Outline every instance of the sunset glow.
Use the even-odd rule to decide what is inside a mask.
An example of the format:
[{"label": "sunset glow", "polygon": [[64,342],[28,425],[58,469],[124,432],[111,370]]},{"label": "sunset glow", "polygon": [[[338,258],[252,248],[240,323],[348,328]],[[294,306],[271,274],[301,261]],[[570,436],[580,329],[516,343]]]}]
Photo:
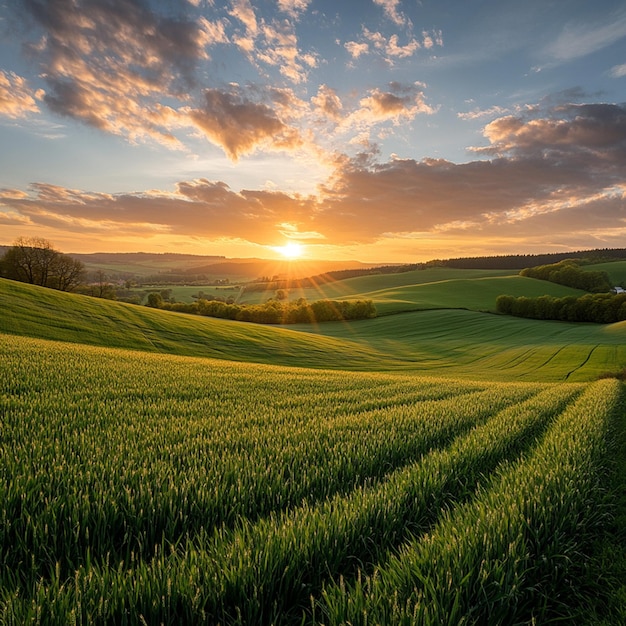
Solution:
[{"label": "sunset glow", "polygon": [[291,260],[296,260],[303,256],[304,248],[301,244],[292,241],[282,246],[277,247],[273,248],[278,252],[284,257]]},{"label": "sunset glow", "polygon": [[0,151],[0,245],[9,245],[19,237],[45,237],[64,252],[168,251],[256,258],[284,237],[290,242],[273,250],[288,258],[301,258],[307,241],[307,257],[405,263],[449,257],[623,247],[626,243],[626,9],[622,0],[601,0],[595,3],[496,0],[474,3],[403,0],[268,0],[263,2],[188,0],[75,0],[64,2],[7,3],[0,17],[0,144],[11,148]]}]

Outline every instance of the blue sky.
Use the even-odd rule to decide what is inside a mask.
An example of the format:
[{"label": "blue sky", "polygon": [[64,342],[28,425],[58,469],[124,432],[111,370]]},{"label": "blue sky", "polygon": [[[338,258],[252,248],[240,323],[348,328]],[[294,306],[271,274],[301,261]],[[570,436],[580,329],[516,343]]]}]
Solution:
[{"label": "blue sky", "polygon": [[21,237],[45,237],[63,252],[130,251],[173,251],[251,257],[273,257],[286,242],[298,242],[308,257],[408,262],[458,256],[556,251],[600,247],[626,247],[626,5],[619,1],[395,0],[0,0],[0,245]]}]

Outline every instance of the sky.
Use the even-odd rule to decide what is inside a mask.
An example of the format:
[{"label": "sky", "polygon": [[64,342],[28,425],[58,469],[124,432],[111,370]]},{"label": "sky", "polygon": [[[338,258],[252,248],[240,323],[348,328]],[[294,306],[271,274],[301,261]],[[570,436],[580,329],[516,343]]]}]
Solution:
[{"label": "sky", "polygon": [[9,245],[20,237],[44,237],[62,252],[173,252],[273,259],[283,254],[316,259],[411,263],[439,258],[552,252],[626,247],[626,3],[619,0],[139,0],[0,0],[0,244]]}]

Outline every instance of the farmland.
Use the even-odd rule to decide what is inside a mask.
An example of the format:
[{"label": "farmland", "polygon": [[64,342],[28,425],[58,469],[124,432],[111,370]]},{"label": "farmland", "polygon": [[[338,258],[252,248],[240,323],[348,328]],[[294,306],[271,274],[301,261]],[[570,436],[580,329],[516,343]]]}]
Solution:
[{"label": "farmland", "polygon": [[[368,276],[327,283],[321,283],[315,287],[288,289],[289,299],[305,298],[311,301],[319,299],[357,299],[374,300],[380,315],[408,311],[447,308],[465,308],[475,310],[495,311],[495,298],[502,293],[531,297],[548,294],[558,297],[569,295],[581,295],[583,292],[558,285],[527,279],[507,270],[457,270],[446,268],[433,268],[393,274]],[[238,298],[238,303],[258,303],[274,295],[274,292],[244,292]]]},{"label": "farmland", "polygon": [[[39,338],[163,353],[290,366],[367,371],[410,371],[468,379],[548,381],[588,381],[608,372],[617,372],[626,365],[626,322],[608,326],[525,320],[461,309],[415,311],[351,323],[313,324],[280,328],[170,313],[137,306],[72,295],[0,279],[0,303],[7,314],[0,319],[0,332]],[[545,282],[526,279],[532,283]]]},{"label": "farmland", "polygon": [[[600,375],[626,367],[626,327],[521,320],[480,312],[487,292],[467,287],[466,308],[404,312],[364,321],[278,328],[180,315],[0,281],[0,412],[0,623],[13,624],[366,624],[509,624],[558,619],[591,624],[604,610],[615,624],[626,620],[626,604],[620,600],[619,561],[610,532],[624,507],[613,495],[623,489],[614,468],[624,457],[615,442],[624,430],[624,383]],[[451,305],[455,296],[434,280],[433,304]],[[507,279],[457,273],[453,283]],[[403,285],[388,284],[384,297]]]}]

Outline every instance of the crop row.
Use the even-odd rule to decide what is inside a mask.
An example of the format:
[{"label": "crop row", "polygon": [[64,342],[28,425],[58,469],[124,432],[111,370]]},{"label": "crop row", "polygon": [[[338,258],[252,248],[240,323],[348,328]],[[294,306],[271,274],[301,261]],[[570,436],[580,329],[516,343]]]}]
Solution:
[{"label": "crop row", "polygon": [[[389,609],[380,598],[390,597],[386,573],[397,562],[396,551],[412,555],[441,531],[455,516],[482,505],[511,469],[500,471],[487,492],[484,486],[499,465],[528,453],[565,407],[569,407],[556,423],[565,449],[579,430],[571,426],[589,419],[592,426],[609,414],[617,393],[608,382],[589,388],[577,402],[584,385],[488,384],[377,374],[353,374],[237,364],[99,349],[0,336],[0,621],[8,623],[207,623],[300,623],[302,618],[341,623],[345,611],[356,624],[367,614],[406,619],[399,608],[423,606],[414,588]],[[590,493],[582,473],[578,492]]]},{"label": "crop row", "polygon": [[[458,439],[447,449],[433,451],[418,461],[391,474],[378,485],[359,488],[345,496],[338,496],[313,506],[306,505],[256,522],[244,521],[235,531],[221,531],[214,536],[197,539],[171,555],[160,553],[137,579],[135,571],[92,570],[90,583],[81,588],[85,619],[116,619],[134,610],[149,622],[172,622],[182,617],[186,623],[299,623],[313,593],[318,595],[328,575],[353,574],[359,564],[376,562],[405,540],[428,529],[444,507],[467,498],[499,462],[518,454],[528,447],[564,405],[575,397],[577,390],[570,388],[551,388],[527,401],[504,410]],[[167,601],[156,608],[142,600],[130,606],[128,594],[133,588],[137,598],[149,598],[154,590]],[[97,614],[97,601],[105,590],[109,598],[109,614]],[[72,601],[67,596],[57,600],[62,605]],[[90,600],[91,610],[84,603]]]},{"label": "crop row", "polygon": [[2,463],[0,467],[0,541],[3,570],[20,573],[26,585],[59,569],[64,575],[83,564],[88,553],[95,559],[106,554],[112,563],[129,559],[131,552],[149,559],[156,544],[173,544],[223,525],[231,526],[243,518],[255,519],[306,502],[312,503],[379,480],[388,473],[415,460],[430,448],[447,445],[454,437],[489,417],[492,412],[530,396],[541,385],[495,386],[427,382],[409,378],[373,376],[349,377],[328,373],[233,365],[190,359],[176,359],[8,338],[2,360]]},{"label": "crop row", "polygon": [[429,534],[412,540],[369,575],[365,573],[350,581],[340,580],[327,586],[317,607],[317,619],[324,624],[392,624],[404,625],[544,623],[556,615],[561,621],[567,613],[567,580],[576,570],[582,547],[588,542],[603,514],[601,480],[607,452],[607,434],[611,417],[623,409],[621,384],[613,380],[595,383],[556,420],[544,439],[530,455],[519,462],[506,464],[493,475],[488,486],[472,501],[446,512]]}]

